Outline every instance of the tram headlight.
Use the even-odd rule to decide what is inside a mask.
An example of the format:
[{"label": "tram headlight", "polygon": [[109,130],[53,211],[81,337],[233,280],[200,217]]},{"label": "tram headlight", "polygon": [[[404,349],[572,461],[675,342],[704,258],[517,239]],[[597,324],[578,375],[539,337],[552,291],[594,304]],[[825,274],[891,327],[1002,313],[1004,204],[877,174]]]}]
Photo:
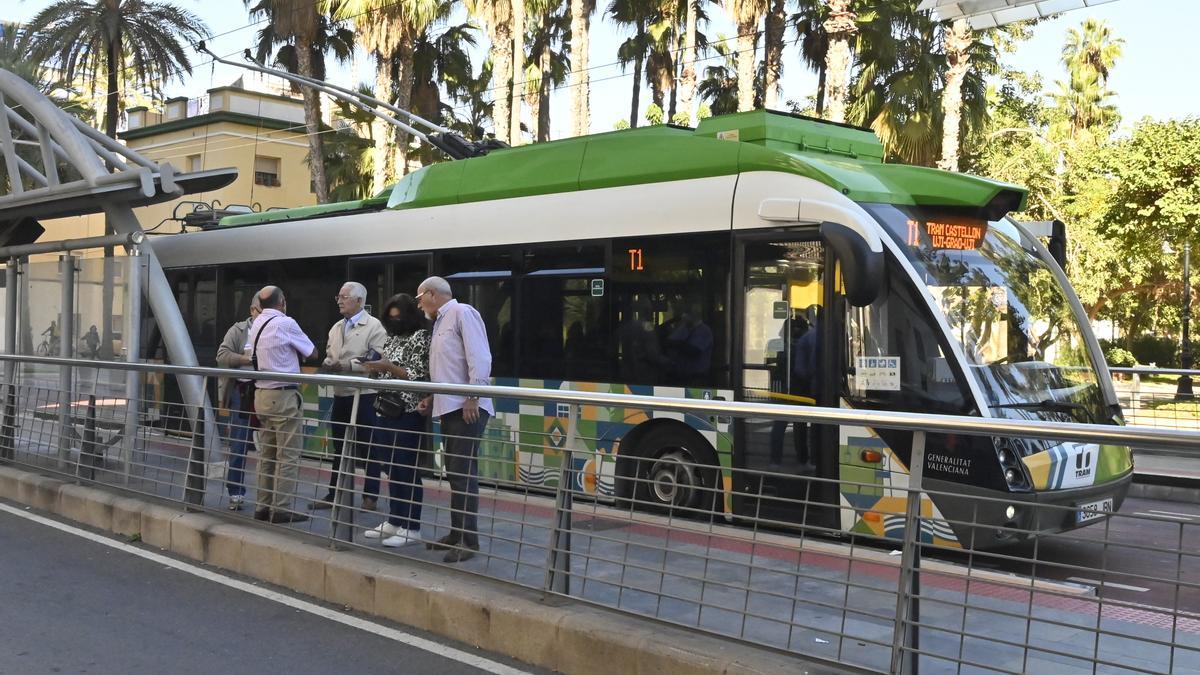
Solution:
[{"label": "tram headlight", "polygon": [[1016,507],[1013,505],[1007,505],[1005,512],[1005,516],[1008,521],[1012,521],[1015,517],[1016,513]]},{"label": "tram headlight", "polygon": [[1021,477],[1018,471],[1012,468],[1005,469],[1005,475],[1006,481],[1010,486],[1015,484],[1020,481]]}]

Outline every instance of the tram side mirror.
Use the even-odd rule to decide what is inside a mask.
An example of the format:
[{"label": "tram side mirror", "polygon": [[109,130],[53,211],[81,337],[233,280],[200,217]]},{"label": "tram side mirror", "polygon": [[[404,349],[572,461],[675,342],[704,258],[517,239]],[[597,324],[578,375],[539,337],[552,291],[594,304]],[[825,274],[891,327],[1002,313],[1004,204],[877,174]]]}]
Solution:
[{"label": "tram side mirror", "polygon": [[825,221],[820,227],[821,235],[836,254],[840,262],[846,298],[854,306],[866,306],[874,302],[878,297],[883,285],[884,257],[883,251],[873,251],[869,244],[859,232],[843,225]]}]

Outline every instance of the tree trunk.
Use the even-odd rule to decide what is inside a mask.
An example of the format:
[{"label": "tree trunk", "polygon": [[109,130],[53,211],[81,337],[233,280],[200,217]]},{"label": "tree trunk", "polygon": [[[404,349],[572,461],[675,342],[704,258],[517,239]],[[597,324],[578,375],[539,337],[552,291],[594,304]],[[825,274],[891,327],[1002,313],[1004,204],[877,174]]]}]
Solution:
[{"label": "tree trunk", "polygon": [[857,31],[856,16],[850,9],[850,0],[826,0],[831,16],[822,24],[829,39],[829,46],[825,60],[826,74],[825,103],[827,119],[836,122],[844,122],[848,95],[850,70],[852,58],[850,40]]},{"label": "tree trunk", "polygon": [[[410,109],[415,78],[414,65],[413,39],[406,36],[399,41],[397,52],[400,70],[397,85],[397,107],[406,110]],[[395,148],[392,154],[394,158],[397,178],[408,173],[408,156],[410,137],[406,132],[396,129],[395,134]]]},{"label": "tree trunk", "polygon": [[550,120],[551,110],[550,106],[552,57],[551,47],[548,39],[541,52],[541,75],[538,98],[537,133],[537,141],[542,142],[550,140]]},{"label": "tree trunk", "polygon": [[493,110],[492,115],[496,138],[511,145],[514,141],[510,137],[510,103],[512,95],[513,66],[511,36],[506,25],[494,27],[494,34],[490,36],[492,44],[493,77],[494,87]]},{"label": "tree trunk", "polygon": [[571,0],[571,42],[572,46],[570,55],[571,71],[570,81],[572,90],[572,105],[573,125],[572,132],[575,137],[590,133],[590,107],[589,94],[590,80],[588,72],[591,4],[590,0]]},{"label": "tree trunk", "polygon": [[[644,51],[639,48],[639,52],[635,58],[630,118],[629,123],[631,128],[636,128],[638,125],[638,118],[640,107],[640,89],[642,77]],[[643,20],[639,20],[637,28],[637,38],[639,46],[644,45],[645,41],[645,29]]]},{"label": "tree trunk", "polygon": [[763,99],[764,108],[773,109],[777,107],[778,101],[778,83],[781,76],[782,64],[782,53],[784,45],[784,33],[786,16],[784,0],[772,0],[769,12],[766,17],[764,36],[764,49],[765,71]]},{"label": "tree trunk", "polygon": [[[113,269],[114,247],[108,246],[103,248],[102,281],[101,286],[102,294],[100,359],[111,360],[113,356],[112,346],[114,337],[113,312],[115,297],[115,280],[112,273]],[[116,139],[119,111],[119,74],[122,62],[122,40],[119,32],[109,47],[107,57],[107,78],[105,132],[111,138]],[[113,225],[106,213],[104,232],[106,236],[115,233]],[[64,335],[62,339],[72,339]]]},{"label": "tree trunk", "polygon": [[672,123],[677,111],[678,93],[681,70],[680,66],[681,62],[679,55],[682,50],[682,34],[676,29],[672,45],[671,76],[670,87],[669,106],[665,122]]},{"label": "tree trunk", "polygon": [[684,37],[684,45],[682,54],[683,66],[682,75],[679,87],[679,105],[689,117],[689,121],[694,121],[693,116],[694,99],[696,88],[696,70],[695,70],[697,18],[696,3],[700,0],[685,0],[687,4]]},{"label": "tree trunk", "polygon": [[525,26],[525,11],[524,0],[512,0],[512,52],[514,85],[511,98],[512,102],[510,124],[510,142],[514,145],[520,144],[522,140],[521,130],[523,82],[519,83],[517,79],[524,80],[525,66],[526,61],[524,48]]},{"label": "tree trunk", "polygon": [[[323,138],[320,133],[321,116],[319,94],[312,87],[302,87],[302,95],[310,157],[310,169],[318,203],[327,203],[329,200],[323,153]],[[297,39],[296,44],[297,64],[301,75],[310,78],[315,78],[311,43],[305,39]]]},{"label": "tree trunk", "polygon": [[[377,195],[396,180],[394,157],[391,151],[393,126],[380,119],[373,118],[371,122],[373,171],[372,195]],[[377,64],[376,73],[376,98],[391,102],[392,85],[391,62],[382,53],[376,53]]]},{"label": "tree trunk", "polygon": [[827,69],[823,62],[818,70],[818,85],[815,106],[815,112],[817,117],[824,117],[825,101],[826,75]]},{"label": "tree trunk", "polygon": [[959,147],[960,143],[963,81],[970,65],[969,50],[973,40],[972,28],[964,18],[954,21],[945,38],[945,48],[948,67],[942,100],[943,108],[943,127],[942,156],[937,168],[949,171],[957,171],[959,166]]},{"label": "tree trunk", "polygon": [[753,109],[754,89],[754,74],[756,62],[755,46],[758,23],[755,19],[737,22],[738,34],[736,41],[738,52],[736,59],[738,79],[737,85],[738,95],[738,111],[747,111]]}]

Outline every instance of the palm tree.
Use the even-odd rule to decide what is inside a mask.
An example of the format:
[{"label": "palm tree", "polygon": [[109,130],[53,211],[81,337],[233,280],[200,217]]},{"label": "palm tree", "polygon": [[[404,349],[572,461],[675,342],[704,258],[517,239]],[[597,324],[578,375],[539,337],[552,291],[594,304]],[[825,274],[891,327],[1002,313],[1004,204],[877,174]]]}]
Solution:
[{"label": "palm tree", "polygon": [[[324,53],[320,45],[324,18],[311,0],[258,0],[257,4],[250,5],[253,0],[244,0],[250,10],[250,18],[255,19],[265,18],[269,20],[269,27],[262,32],[270,31],[275,41],[284,43],[294,48],[296,73],[305,77],[321,79],[324,68]],[[318,203],[329,202],[329,191],[324,165],[320,159],[325,156],[321,131],[321,105],[318,92],[310,87],[300,87],[301,91],[309,149],[309,164]],[[259,49],[261,58],[263,42],[260,38]]]},{"label": "palm tree", "polygon": [[59,0],[42,10],[29,21],[25,28],[32,61],[42,63],[54,61],[67,82],[82,76],[94,91],[102,74],[106,80],[106,101],[104,127],[105,134],[115,139],[121,104],[120,92],[125,89],[150,89],[156,98],[161,98],[161,85],[192,73],[188,55],[189,45],[208,38],[209,30],[200,18],[186,10],[152,0]]},{"label": "palm tree", "polygon": [[512,113],[511,102],[515,89],[512,82],[514,75],[513,28],[513,3],[509,0],[465,0],[469,14],[482,22],[489,37],[492,81],[494,85],[494,96],[492,118],[497,139],[514,144],[520,136],[510,136]]},{"label": "palm tree", "polygon": [[736,39],[737,52],[738,110],[753,110],[755,93],[754,86],[756,62],[756,47],[759,27],[767,11],[767,0],[727,0],[726,8],[738,31]]},{"label": "palm tree", "polygon": [[618,61],[623,71],[631,62],[634,67],[631,101],[630,126],[635,128],[638,123],[640,104],[640,91],[644,63],[650,46],[650,40],[648,29],[650,3],[643,0],[613,0],[606,11],[618,25],[634,26],[634,35],[626,39],[618,48]]},{"label": "palm tree", "polygon": [[514,145],[519,143],[521,139],[522,107],[522,95],[521,88],[515,80],[523,72],[525,50],[524,46],[525,32],[525,0],[511,0],[512,14],[512,35],[513,43],[512,52],[514,64],[513,69],[514,81],[511,92],[510,140]]},{"label": "palm tree", "polygon": [[698,86],[697,92],[700,100],[708,102],[711,114],[719,115],[737,112],[739,103],[738,66],[736,57],[731,54],[726,40],[719,36],[719,40],[714,45],[714,49],[724,62],[705,68],[705,76]]},{"label": "palm tree", "polygon": [[815,96],[815,114],[819,117],[824,117],[826,81],[826,59],[829,47],[829,38],[823,27],[824,22],[828,19],[828,6],[821,0],[797,0],[798,10],[789,20],[799,42],[801,61],[818,74],[817,90]]},{"label": "palm tree", "polygon": [[777,106],[779,90],[778,83],[782,74],[782,56],[784,45],[784,35],[787,18],[785,0],[771,0],[770,7],[766,17],[764,33],[764,71],[762,99],[765,108],[773,109]]},{"label": "palm tree", "polygon": [[[431,23],[448,15],[453,4],[449,0],[320,0],[323,8],[336,20],[352,20],[355,26],[359,45],[376,59],[376,90],[385,99],[404,109],[409,109],[414,85],[414,45]],[[373,189],[376,193],[408,170],[407,158],[410,140],[407,134],[377,120],[373,133],[375,165],[380,168],[373,178]]]},{"label": "palm tree", "polygon": [[970,67],[969,51],[974,39],[974,33],[967,19],[959,18],[953,22],[945,36],[945,53],[947,64],[944,89],[942,98],[943,122],[942,155],[937,167],[949,171],[957,171],[959,167],[959,140],[961,128],[962,88],[964,79]]},{"label": "palm tree", "polygon": [[539,17],[538,21],[530,30],[526,40],[531,50],[525,70],[525,93],[535,128],[533,135],[537,142],[549,140],[550,132],[550,95],[553,88],[562,84],[567,78],[569,66],[564,47],[569,47],[570,17],[560,0],[530,0],[529,8],[534,16]]},{"label": "palm tree", "polygon": [[571,107],[573,124],[572,135],[576,136],[587,135],[590,131],[590,77],[589,73],[590,21],[596,7],[595,0],[570,0],[570,81],[572,101]]},{"label": "palm tree", "polygon": [[1081,29],[1072,28],[1068,31],[1066,42],[1062,51],[1062,61],[1072,76],[1082,75],[1085,70],[1089,70],[1097,74],[1101,83],[1106,84],[1112,68],[1123,53],[1124,39],[1115,38],[1106,22],[1089,18],[1082,24]]},{"label": "palm tree", "polygon": [[825,111],[829,120],[837,122],[845,122],[852,58],[850,42],[858,30],[857,15],[853,9],[854,0],[824,0],[828,15],[822,26],[829,42],[825,57],[826,77],[824,99]]},{"label": "palm tree", "polygon": [[683,51],[680,57],[682,64],[682,70],[679,87],[679,100],[678,104],[688,116],[690,121],[696,88],[696,75],[695,64],[697,49],[697,29],[699,7],[701,0],[683,0],[686,6],[683,36]]},{"label": "palm tree", "polygon": [[661,111],[667,108],[667,92],[674,94],[675,86],[676,55],[678,51],[678,34],[675,10],[679,5],[673,0],[651,5],[652,12],[647,26],[646,83],[650,86],[652,103]]}]

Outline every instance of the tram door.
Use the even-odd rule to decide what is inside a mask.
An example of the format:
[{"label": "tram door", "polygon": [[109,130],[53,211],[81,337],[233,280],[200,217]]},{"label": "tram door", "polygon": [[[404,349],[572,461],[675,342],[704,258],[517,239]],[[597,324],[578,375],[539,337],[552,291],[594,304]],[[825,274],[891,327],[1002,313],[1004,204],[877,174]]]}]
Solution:
[{"label": "tram door", "polygon": [[[742,239],[737,247],[740,281],[738,323],[741,368],[738,386],[740,400],[798,406],[836,404],[828,394],[827,345],[831,344],[826,324],[830,255],[815,234],[809,238],[753,235]],[[793,422],[752,419],[735,422],[735,466],[748,471],[736,472],[734,491],[738,513],[833,527],[836,510],[824,507],[836,498],[836,487],[811,478],[836,476],[836,428]]]},{"label": "tram door", "polygon": [[430,275],[430,253],[416,253],[382,256],[375,256],[350,259],[348,280],[360,282],[367,288],[367,305],[371,314],[379,318],[388,299],[396,293],[406,293],[415,297],[418,285]]}]

